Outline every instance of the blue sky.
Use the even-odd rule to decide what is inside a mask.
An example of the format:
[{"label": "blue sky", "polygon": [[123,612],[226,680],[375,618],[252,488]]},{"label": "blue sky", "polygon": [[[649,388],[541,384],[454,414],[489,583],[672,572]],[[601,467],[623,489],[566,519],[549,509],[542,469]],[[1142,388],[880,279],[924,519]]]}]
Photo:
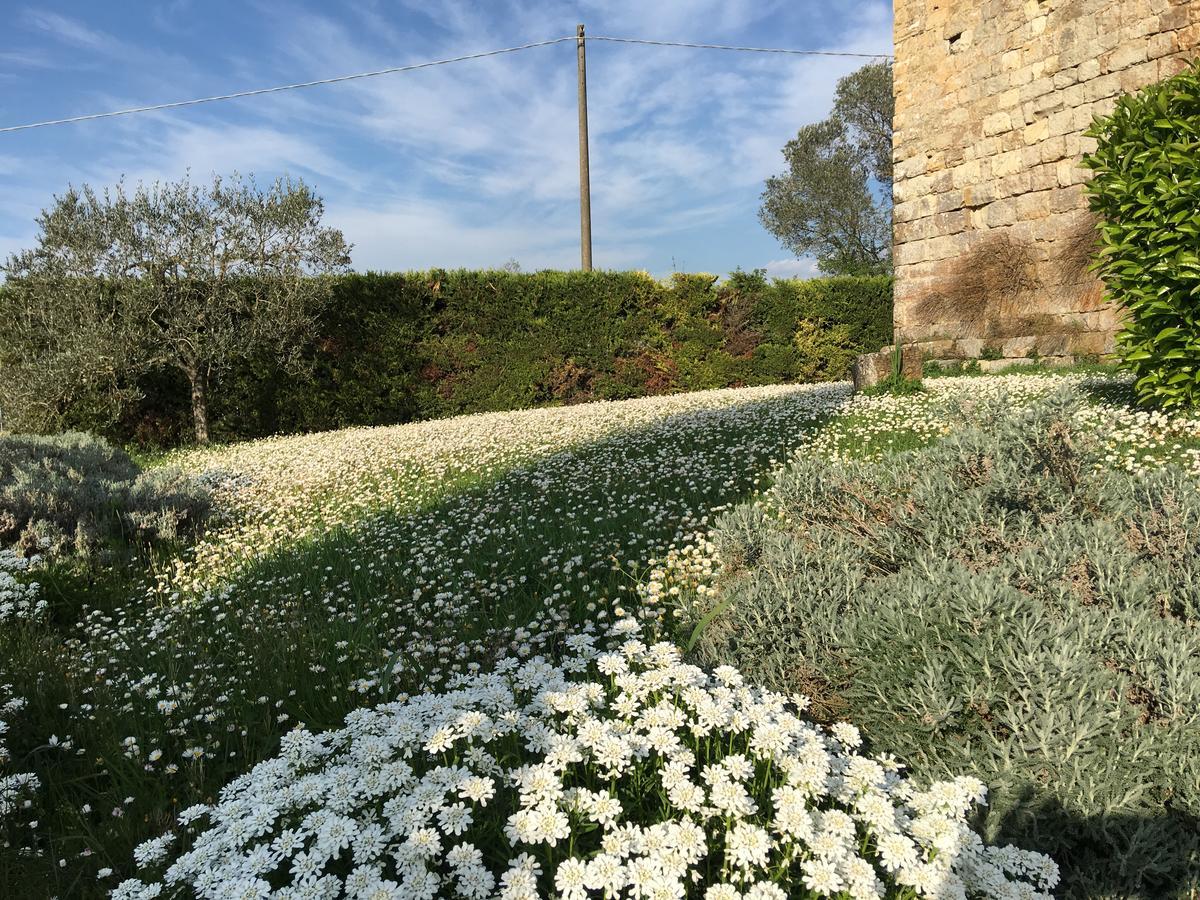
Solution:
[{"label": "blue sky", "polygon": [[[303,177],[327,200],[327,222],[344,229],[358,270],[499,266],[514,258],[527,270],[578,266],[577,154],[574,44],[568,43],[445,67],[212,105],[0,135],[0,256],[33,242],[35,214],[71,183],[111,184],[124,175],[129,182],[240,171],[268,179],[285,172]],[[565,35],[584,21],[589,33],[673,40],[881,52],[891,50],[891,3],[817,0],[488,0],[357,0],[351,3],[202,0],[105,3],[2,0],[6,33],[0,44],[0,126],[395,66]],[[774,275],[809,274],[810,261],[795,260],[757,223],[762,181],[782,168],[780,149],[800,125],[825,117],[836,80],[864,61],[592,43],[588,55],[595,264],[600,267],[714,272],[764,266]]]}]

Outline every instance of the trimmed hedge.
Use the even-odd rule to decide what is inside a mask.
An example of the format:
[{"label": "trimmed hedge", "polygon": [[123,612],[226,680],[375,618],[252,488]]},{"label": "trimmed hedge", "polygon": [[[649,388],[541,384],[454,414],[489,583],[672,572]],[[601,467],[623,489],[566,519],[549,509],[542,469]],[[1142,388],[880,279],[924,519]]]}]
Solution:
[{"label": "trimmed hedge", "polygon": [[[268,357],[244,365],[212,391],[211,430],[217,440],[243,439],[279,432],[315,431],[357,425],[387,424],[466,413],[724,387],[846,378],[855,353],[876,350],[891,340],[892,281],[887,277],[768,281],[763,272],[737,272],[718,285],[714,276],[678,274],[665,283],[637,272],[543,272],[523,274],[500,271],[437,271],[339,276],[333,298],[303,354],[309,364],[305,376],[288,376]],[[104,432],[119,440],[166,447],[189,440],[187,388],[180,378],[164,370],[137,383],[144,398]],[[62,426],[97,426],[91,403],[84,400],[64,412]]]}]

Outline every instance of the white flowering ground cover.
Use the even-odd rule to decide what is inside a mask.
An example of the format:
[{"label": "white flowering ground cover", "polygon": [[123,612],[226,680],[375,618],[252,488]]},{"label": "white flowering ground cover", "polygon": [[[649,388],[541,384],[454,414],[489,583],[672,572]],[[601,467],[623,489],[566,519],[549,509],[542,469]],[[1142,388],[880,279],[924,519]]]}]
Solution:
[{"label": "white flowering ground cover", "polygon": [[[795,452],[872,454],[933,441],[955,426],[941,395],[1004,392],[1015,400],[1054,388],[1056,378],[939,379],[924,396],[854,399],[845,385],[712,392],[272,440],[190,453],[172,459],[213,484],[226,514],[219,527],[125,602],[93,608],[76,627],[26,619],[0,628],[0,680],[29,705],[8,715],[14,769],[40,781],[5,818],[0,893],[34,882],[56,896],[101,896],[129,877],[123,896],[156,896],[161,876],[210,896],[261,896],[262,880],[285,881],[298,854],[314,876],[290,896],[432,896],[466,881],[480,891],[482,865],[511,896],[554,892],[564,847],[535,842],[513,872],[523,789],[500,776],[522,766],[554,766],[562,801],[542,824],[561,837],[585,868],[568,867],[557,890],[572,897],[600,877],[587,854],[614,855],[620,879],[652,857],[699,865],[695,836],[680,816],[706,830],[705,878],[730,881],[714,897],[797,895],[869,891],[865,864],[898,896],[941,885],[949,896],[1033,896],[1052,887],[1051,865],[1034,857],[984,849],[960,826],[982,788],[965,780],[929,800],[885,758],[880,779],[860,785],[881,797],[907,850],[882,851],[883,806],[865,814],[837,783],[804,800],[827,853],[802,850],[818,838],[782,832],[774,790],[791,786],[788,759],[823,741],[832,771],[856,758],[853,743],[789,723],[778,754],[765,761],[752,744],[760,718],[782,715],[782,699],[708,680],[661,649],[620,651],[632,671],[604,672],[595,653],[611,621],[643,620],[650,641],[660,593],[672,590],[669,561],[693,554],[712,514],[768,483],[770,471]],[[1200,423],[1150,418],[1115,406],[1097,411],[1096,425],[1111,436],[1115,463],[1137,468],[1169,458],[1197,468]],[[347,781],[360,763],[372,765],[433,811],[404,840],[435,823],[440,849],[395,846],[375,831],[417,821],[367,809],[383,781]],[[717,808],[705,767],[740,755],[732,764],[754,808],[739,815],[770,839],[703,811]],[[644,718],[668,701],[684,710],[684,690],[725,698],[722,716],[699,726],[723,737],[704,746],[692,720]],[[626,742],[630,767],[605,781],[579,727],[588,715]],[[701,812],[644,808],[653,784],[666,791],[684,775],[703,795]],[[352,850],[347,833],[318,839],[339,852],[305,856],[328,815],[356,816],[355,848],[382,841],[388,853]],[[624,824],[658,831],[623,832],[591,809],[604,785],[637,815]],[[242,850],[259,856],[229,884],[204,883],[198,868],[240,865]],[[464,769],[495,782],[496,806],[459,792]],[[486,859],[465,848],[450,860],[449,844],[481,827],[491,829]],[[673,743],[649,750],[657,727],[672,730],[696,758],[681,774]],[[420,727],[449,728],[451,714],[475,723],[431,751]],[[538,688],[582,695],[591,706],[575,712],[550,708]],[[245,792],[262,799],[266,784],[282,805],[256,812],[236,799]],[[650,699],[632,685],[661,680],[682,679]],[[422,858],[446,864],[400,889]],[[788,884],[786,856],[813,869]],[[214,857],[187,856],[196,833]],[[911,823],[933,815],[938,828],[914,834]],[[663,896],[679,896],[680,879],[665,877]],[[996,867],[1026,888],[1000,888]],[[435,786],[449,814],[444,824],[433,806]],[[234,849],[227,829],[247,839]],[[496,695],[515,719],[500,716]]]},{"label": "white flowering ground cover", "polygon": [[820,896],[883,897],[889,882],[925,896],[1047,897],[1058,879],[1056,864],[1038,853],[986,847],[965,822],[968,811],[985,796],[984,785],[968,776],[918,790],[889,758],[872,759],[855,752],[862,739],[850,725],[823,732],[800,718],[803,702],[745,686],[728,666],[712,675],[684,663],[671,643],[644,644],[637,621],[626,618],[609,630],[607,646],[582,630],[567,639],[568,655],[559,667],[540,658],[504,660],[491,674],[455,677],[447,690],[352,713],[343,729],[318,735],[299,729],[285,736],[280,754],[226,787],[218,804],[188,809],[181,821],[210,823],[186,852],[165,866],[174,835],[151,840],[136,852],[145,869],[163,869],[162,880],[128,879],[112,896],[132,900],[185,884],[201,897],[460,897],[529,900],[539,897],[741,898],[776,900],[802,891]]},{"label": "white flowering ground cover", "polygon": [[[536,653],[583,620],[602,621],[635,597],[636,569],[706,522],[712,510],[741,498],[850,393],[844,384],[797,388],[761,388],[508,414],[260,442],[183,457],[227,496],[227,520],[200,549],[239,546],[185,556],[158,584],[123,603],[89,611],[77,628],[56,630],[41,622],[0,633],[0,661],[31,706],[12,725],[53,777],[20,821],[8,823],[11,854],[0,858],[10,879],[49,878],[63,896],[109,884],[130,867],[132,849],[176,814],[277,749],[279,738],[300,721],[313,728],[336,727],[351,710],[433,686],[507,655]],[[246,520],[253,520],[254,540],[243,539]],[[345,485],[360,478],[362,497]]]}]

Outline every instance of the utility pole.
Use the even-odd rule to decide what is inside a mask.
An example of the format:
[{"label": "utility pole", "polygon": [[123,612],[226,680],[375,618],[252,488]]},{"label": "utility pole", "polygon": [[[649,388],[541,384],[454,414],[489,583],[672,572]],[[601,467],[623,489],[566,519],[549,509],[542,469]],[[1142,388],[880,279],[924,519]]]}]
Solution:
[{"label": "utility pole", "polygon": [[581,238],[581,266],[584,271],[592,271],[592,257],[590,179],[588,139],[588,121],[587,108],[585,30],[583,24],[578,24],[577,30],[579,150]]}]

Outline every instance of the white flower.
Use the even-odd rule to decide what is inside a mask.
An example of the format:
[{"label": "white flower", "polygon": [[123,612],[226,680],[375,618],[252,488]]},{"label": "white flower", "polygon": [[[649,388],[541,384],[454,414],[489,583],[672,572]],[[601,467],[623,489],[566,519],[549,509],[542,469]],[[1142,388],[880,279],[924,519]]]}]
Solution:
[{"label": "white flower", "polygon": [[[681,661],[677,652],[634,639],[643,626],[626,618],[608,635],[628,665],[617,676],[600,673],[600,643],[580,641],[581,655],[556,666],[540,656],[500,663],[495,672],[462,673],[446,689],[351,713],[343,729],[315,736],[294,731],[279,753],[225,787],[215,807],[196,806],[179,815],[182,826],[204,815],[210,823],[166,869],[165,883],[201,896],[257,896],[267,872],[281,873],[286,898],[342,893],[357,896],[429,898],[447,890],[471,899],[535,900],[550,880],[559,896],[580,900],[589,893],[675,900],[698,891],[708,900],[779,900],[789,889],[773,879],[796,864],[804,887],[817,894],[872,898],[904,885],[926,892],[966,891],[990,897],[1049,891],[1058,872],[1047,858],[1011,848],[988,848],[966,825],[966,816],[984,792],[969,777],[916,789],[893,767],[867,759],[794,714],[785,697],[740,683],[729,671],[720,679]],[[138,846],[138,863],[163,862],[171,834]],[[520,854],[493,870],[497,825]],[[601,848],[590,859],[563,853],[563,845],[585,834]],[[471,747],[429,740],[448,731],[471,731]],[[857,856],[862,833],[871,834],[872,861]]]},{"label": "white flower", "polygon": [[560,864],[555,874],[555,886],[562,898],[569,900],[586,897],[586,881],[587,869],[585,864],[580,860],[569,858]]},{"label": "white flower", "polygon": [[751,824],[738,824],[731,829],[726,838],[725,844],[726,856],[732,864],[746,871],[765,868],[767,864],[772,842],[767,832],[758,826]]}]

